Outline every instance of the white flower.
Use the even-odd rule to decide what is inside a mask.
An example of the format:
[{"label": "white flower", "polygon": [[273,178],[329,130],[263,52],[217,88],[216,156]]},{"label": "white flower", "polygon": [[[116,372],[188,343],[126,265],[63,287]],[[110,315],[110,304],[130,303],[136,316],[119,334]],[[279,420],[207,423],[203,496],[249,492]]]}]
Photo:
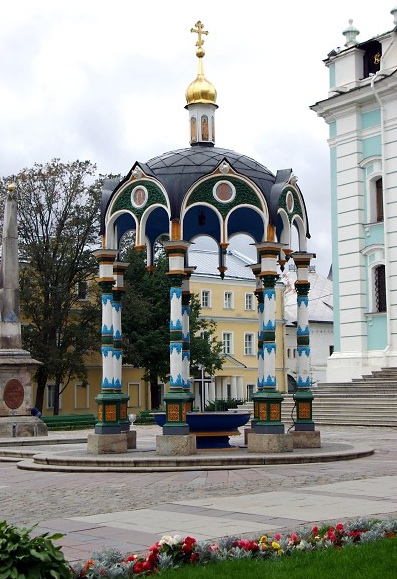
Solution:
[{"label": "white flower", "polygon": [[174,537],[165,535],[160,539],[159,543],[162,547],[162,545],[167,545],[171,547],[177,545],[181,540],[181,536],[179,535],[175,535]]},{"label": "white flower", "polygon": [[309,547],[309,543],[303,540],[302,539],[298,545],[296,545],[296,549],[301,550],[303,551]]}]

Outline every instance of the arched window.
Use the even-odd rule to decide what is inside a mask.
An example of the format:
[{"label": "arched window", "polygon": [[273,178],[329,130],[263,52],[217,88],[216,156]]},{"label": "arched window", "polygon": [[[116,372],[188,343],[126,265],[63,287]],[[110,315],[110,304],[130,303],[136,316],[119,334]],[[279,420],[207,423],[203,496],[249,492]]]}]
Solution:
[{"label": "arched window", "polygon": [[386,299],[386,286],[385,269],[385,265],[381,264],[374,268],[374,304],[376,312],[386,312],[387,308]]},{"label": "arched window", "polygon": [[381,223],[384,219],[383,196],[383,189],[382,178],[376,179],[375,186],[376,208],[376,221]]},{"label": "arched window", "polygon": [[190,121],[191,135],[191,142],[197,142],[197,132],[196,119],[195,117],[191,117]]},{"label": "arched window", "polygon": [[201,124],[202,140],[204,141],[208,141],[209,139],[209,134],[208,117],[205,115],[203,115],[201,119]]}]

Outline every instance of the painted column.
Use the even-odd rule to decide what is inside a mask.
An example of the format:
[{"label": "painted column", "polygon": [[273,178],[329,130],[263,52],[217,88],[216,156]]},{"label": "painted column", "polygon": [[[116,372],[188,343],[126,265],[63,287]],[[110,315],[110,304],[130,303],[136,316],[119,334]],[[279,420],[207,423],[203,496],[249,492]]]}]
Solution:
[{"label": "painted column", "polygon": [[264,242],[256,245],[260,262],[260,270],[258,274],[258,266],[254,266],[254,270],[262,282],[263,286],[263,303],[258,299],[262,300],[260,292],[256,293],[258,300],[258,317],[263,317],[258,336],[258,391],[253,395],[254,405],[254,416],[253,427],[258,434],[275,434],[284,433],[284,426],[281,421],[281,405],[283,398],[277,389],[276,370],[276,347],[275,334],[276,302],[275,283],[278,278],[277,267],[277,261],[282,245],[274,242]]},{"label": "painted column", "polygon": [[193,404],[195,397],[191,390],[190,367],[190,308],[192,294],[190,293],[189,280],[195,268],[191,267],[192,268],[185,268],[186,275],[182,282],[182,377],[183,387],[188,393],[190,397],[190,404],[187,405],[187,410],[192,411],[193,409]]},{"label": "painted column", "polygon": [[221,396],[223,399],[227,399],[228,395],[227,382],[228,378],[226,377],[222,377],[222,391]]},{"label": "painted column", "polygon": [[163,244],[167,252],[169,261],[169,274],[172,280],[172,286],[170,290],[170,388],[164,399],[166,406],[166,421],[163,427],[163,434],[172,435],[184,435],[189,433],[189,427],[186,421],[186,412],[191,410],[193,397],[190,390],[190,378],[188,374],[190,370],[189,356],[183,354],[183,314],[184,312],[186,325],[186,310],[183,312],[183,304],[182,300],[183,292],[183,282],[186,276],[185,265],[185,258],[189,243],[184,241],[168,241]]},{"label": "painted column", "polygon": [[[251,268],[256,277],[256,289],[254,293],[257,299],[258,330],[257,343],[258,374],[257,379],[256,389],[254,393],[263,387],[264,381],[264,363],[263,340],[264,319],[263,294],[263,285],[260,277],[259,276],[261,269],[260,264],[254,264]],[[250,422],[253,427],[257,420],[255,417],[259,416],[258,406],[258,402],[255,401],[255,397],[253,397],[254,411],[254,419]]]},{"label": "painted column", "polygon": [[237,399],[237,380],[236,376],[231,376],[231,387],[230,394],[231,398]]},{"label": "painted column", "polygon": [[[96,398],[98,405],[98,421],[95,427],[95,434],[117,434],[129,429],[129,424],[127,414],[127,405],[129,397],[121,391],[121,354],[117,367],[116,363],[118,356],[118,341],[114,342],[115,326],[120,325],[120,339],[121,337],[121,316],[119,319],[118,290],[114,286],[117,282],[117,272],[115,277],[113,268],[117,266],[113,263],[118,252],[110,249],[101,249],[93,252],[99,263],[99,278],[98,283],[101,289],[102,315],[101,345],[102,357],[102,378],[101,391]],[[114,291],[118,299],[114,301]],[[120,366],[120,376],[116,373]]]},{"label": "painted column", "polygon": [[294,395],[296,403],[297,413],[297,417],[295,425],[295,430],[300,431],[310,431],[316,429],[312,418],[312,407],[313,395],[311,389],[310,366],[310,343],[309,314],[308,310],[309,300],[308,295],[310,287],[308,276],[310,261],[314,255],[304,252],[294,252],[292,255],[296,266],[297,274],[297,279],[295,283],[295,287],[297,295],[297,390]]},{"label": "painted column", "polygon": [[207,401],[214,401],[216,397],[216,386],[214,380],[215,379],[212,379],[208,387],[208,392]]},{"label": "painted column", "polygon": [[243,390],[243,377],[241,376],[237,376],[237,398],[241,400],[242,400],[245,398]]}]

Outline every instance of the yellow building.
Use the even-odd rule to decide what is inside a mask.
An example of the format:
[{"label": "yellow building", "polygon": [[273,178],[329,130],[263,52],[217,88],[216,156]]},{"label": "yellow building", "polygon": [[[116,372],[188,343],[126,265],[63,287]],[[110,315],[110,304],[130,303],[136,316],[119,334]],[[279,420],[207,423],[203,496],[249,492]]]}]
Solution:
[{"label": "yellow building", "polygon": [[[190,281],[190,290],[198,296],[201,304],[201,316],[216,321],[217,327],[217,338],[222,341],[225,358],[224,366],[213,378],[202,374],[199,380],[192,379],[191,388],[195,396],[194,406],[201,409],[210,401],[231,398],[248,401],[256,388],[258,374],[257,353],[258,322],[255,277],[250,267],[253,261],[233,249],[226,254],[226,272],[223,280],[217,273],[218,255],[217,251],[190,249],[191,266],[197,267]],[[102,376],[101,355],[99,351],[97,355],[87,363],[88,378],[87,385],[72,380],[61,394],[60,401],[60,414],[97,413],[96,397],[99,393]],[[142,379],[143,369],[124,364],[122,372],[123,391],[129,396],[128,411],[136,414],[143,410],[150,410],[150,384]],[[277,354],[277,377],[279,391],[286,391],[286,369],[283,349],[278,349]],[[54,386],[49,381],[44,399],[43,414],[51,414],[53,406]],[[283,291],[278,291],[278,312],[276,317],[277,333],[283,335],[285,328],[283,321],[282,307]],[[168,389],[168,384],[159,384],[161,401]]]}]

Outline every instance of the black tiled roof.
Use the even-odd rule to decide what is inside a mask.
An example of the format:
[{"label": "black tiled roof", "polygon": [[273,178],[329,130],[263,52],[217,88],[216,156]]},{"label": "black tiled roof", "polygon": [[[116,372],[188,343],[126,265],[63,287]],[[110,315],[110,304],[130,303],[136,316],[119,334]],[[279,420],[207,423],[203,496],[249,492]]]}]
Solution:
[{"label": "black tiled roof", "polygon": [[167,191],[170,201],[173,215],[177,215],[186,192],[198,179],[214,171],[223,160],[227,161],[234,170],[253,181],[261,190],[268,203],[270,199],[270,191],[276,177],[267,168],[251,158],[228,149],[196,145],[188,148],[168,152],[151,159],[146,163],[140,165],[146,173],[155,177],[162,183]]}]

